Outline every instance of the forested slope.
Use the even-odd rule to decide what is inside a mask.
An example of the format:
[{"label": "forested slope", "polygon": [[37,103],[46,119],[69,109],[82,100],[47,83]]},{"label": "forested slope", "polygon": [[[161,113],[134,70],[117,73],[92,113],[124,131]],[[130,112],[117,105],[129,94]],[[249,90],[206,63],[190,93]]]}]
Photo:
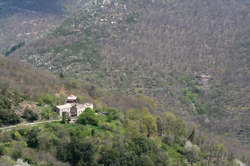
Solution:
[{"label": "forested slope", "polygon": [[249,143],[249,108],[250,92],[249,43],[249,36],[250,32],[249,25],[250,10],[249,2],[242,0],[238,1],[234,0],[227,1],[217,0],[190,0],[184,1],[180,0],[172,1],[163,0],[155,1],[144,0],[140,1],[126,0],[127,1],[115,0],[111,1],[93,1],[65,21],[61,26],[44,38],[19,49],[12,56],[16,56],[42,68],[48,69],[56,73],[83,79],[100,85],[105,88],[132,94],[143,93],[156,99],[159,112],[167,109],[180,115],[188,121],[197,121],[205,128],[228,137],[238,139],[243,143]]},{"label": "forested slope", "polygon": [[49,31],[53,30],[63,22],[67,17],[71,15],[73,11],[75,12],[84,5],[90,1],[88,0],[81,1],[73,0],[55,0],[51,1],[47,0],[10,0],[6,1],[1,1],[0,4],[0,53],[8,55],[8,52],[14,51],[17,46],[21,45],[28,44],[33,41],[37,40],[45,36]]},{"label": "forested slope", "polygon": [[88,84],[78,80],[55,76],[48,72],[34,68],[27,64],[14,59],[0,56],[0,123],[1,127],[21,123],[28,123],[43,120],[60,119],[53,108],[59,104],[63,104],[67,94],[73,93],[77,95],[79,99],[78,103],[87,102],[93,102],[95,106],[94,110],[88,109],[78,117],[76,123],[72,122],[70,124],[64,119],[60,122],[56,122],[38,125],[34,127],[28,127],[30,125],[20,126],[10,130],[2,128],[0,130],[0,166],[10,166],[19,163],[32,166],[53,166],[110,165],[124,166],[131,165],[135,166],[148,165],[188,165],[192,163],[194,165],[202,165],[206,164],[215,165],[225,165],[234,166],[236,157],[224,147],[216,137],[212,139],[203,132],[200,132],[194,125],[192,129],[180,118],[169,112],[160,113],[156,112],[156,105],[152,99],[141,94],[136,96],[129,96],[119,93],[113,93],[99,88],[93,84]]},{"label": "forested slope", "polygon": [[[170,113],[164,113],[158,117],[151,114],[145,109],[143,110],[131,109],[125,113],[115,108],[106,108],[103,110],[94,110],[88,109],[82,113],[75,124],[67,124],[59,122],[32,127],[19,128],[9,131],[2,131],[0,134],[0,165],[8,166],[14,164],[17,159],[28,165],[77,166],[87,165],[90,166],[107,166],[111,165],[118,166],[152,166],[157,165],[168,166],[177,165],[186,166],[191,164],[199,166],[204,165],[221,165],[236,166],[233,156],[228,153],[223,146],[214,139],[209,139],[194,129],[191,133],[188,132],[184,121]],[[99,111],[106,111],[104,115]]]}]

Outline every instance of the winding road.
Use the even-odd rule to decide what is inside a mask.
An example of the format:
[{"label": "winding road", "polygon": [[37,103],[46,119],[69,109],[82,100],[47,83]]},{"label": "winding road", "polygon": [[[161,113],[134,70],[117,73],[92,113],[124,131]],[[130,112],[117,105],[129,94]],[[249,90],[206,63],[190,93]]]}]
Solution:
[{"label": "winding road", "polygon": [[0,128],[0,130],[10,130],[16,128],[28,126],[32,126],[46,123],[57,122],[61,121],[61,119],[57,119],[59,120],[53,120],[41,121],[29,123],[22,123],[15,125],[3,127]]}]

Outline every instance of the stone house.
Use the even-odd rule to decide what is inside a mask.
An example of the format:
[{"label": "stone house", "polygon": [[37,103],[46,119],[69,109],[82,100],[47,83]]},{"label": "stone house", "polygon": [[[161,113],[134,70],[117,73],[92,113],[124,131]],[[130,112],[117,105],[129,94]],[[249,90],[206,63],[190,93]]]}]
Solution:
[{"label": "stone house", "polygon": [[59,115],[61,116],[66,115],[71,117],[75,117],[80,115],[82,113],[88,108],[94,109],[92,108],[94,108],[93,104],[90,103],[80,104],[77,103],[77,97],[73,95],[69,95],[71,96],[68,96],[66,101],[67,103],[63,105],[56,106],[56,110]]},{"label": "stone house", "polygon": [[60,105],[56,106],[56,110],[59,115],[62,116],[65,114],[66,115],[71,116],[71,111],[72,105],[67,103],[68,104]]}]

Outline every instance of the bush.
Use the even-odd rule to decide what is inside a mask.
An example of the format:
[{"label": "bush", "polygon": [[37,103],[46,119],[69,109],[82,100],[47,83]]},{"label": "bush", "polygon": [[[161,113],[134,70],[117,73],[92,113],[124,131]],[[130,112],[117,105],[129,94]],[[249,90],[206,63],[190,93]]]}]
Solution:
[{"label": "bush", "polygon": [[132,142],[130,144],[131,150],[132,148],[134,152],[139,156],[145,153],[152,153],[156,152],[157,147],[156,146],[153,141],[149,139],[146,137],[134,137],[136,138],[132,138]]},{"label": "bush", "polygon": [[0,109],[11,109],[11,104],[9,100],[7,99],[6,98],[6,97],[0,95]]},{"label": "bush", "polygon": [[42,119],[47,119],[48,120],[52,118],[56,118],[58,115],[54,110],[53,112],[53,108],[50,106],[46,106],[48,107],[43,107],[42,110],[42,114],[41,112]]},{"label": "bush", "polygon": [[16,113],[14,111],[6,109],[0,109],[0,122],[5,125],[13,125],[19,123],[20,123],[20,117],[16,115]]},{"label": "bush", "polygon": [[140,165],[143,166],[155,166],[154,162],[152,160],[149,156],[145,155],[142,155],[140,158]]},{"label": "bush", "polygon": [[4,155],[5,149],[3,145],[0,145],[0,157]]},{"label": "bush", "polygon": [[78,89],[80,88],[80,83],[81,85],[80,81],[79,81],[75,79],[72,79],[68,81],[65,83],[65,86],[67,90]]},{"label": "bush", "polygon": [[120,110],[119,110],[116,108],[105,108],[104,111],[105,112],[107,113],[107,121],[110,122],[113,120],[114,120],[118,119],[120,114]]},{"label": "bush", "polygon": [[95,112],[90,108],[87,108],[84,113],[83,113],[78,117],[77,122],[78,123],[83,125],[87,125],[87,124],[91,125],[98,126],[98,123],[99,121],[96,115],[95,116]]},{"label": "bush", "polygon": [[94,156],[96,153],[96,148],[93,142],[94,141],[85,140],[74,137],[72,137],[71,142],[68,144],[64,146],[58,146],[57,153],[57,157],[61,160],[70,162],[71,164],[76,166],[77,165],[81,166],[86,165],[94,165],[92,164],[94,161]]},{"label": "bush", "polygon": [[33,128],[33,129],[27,132],[27,143],[28,147],[34,148],[38,148],[39,146],[39,142],[38,137],[39,129],[35,128]]},{"label": "bush", "polygon": [[184,100],[188,103],[197,103],[198,98],[198,94],[194,93],[191,92],[193,91],[190,91],[187,87],[184,91]]},{"label": "bush", "polygon": [[199,160],[199,156],[198,152],[199,154],[199,149],[197,145],[193,145],[191,142],[187,141],[184,148],[184,153],[186,156],[186,157],[190,163],[193,163]]},{"label": "bush", "polygon": [[99,162],[100,165],[108,166],[113,164],[114,163],[118,163],[120,162],[116,160],[119,160],[119,154],[118,152],[113,150],[114,149],[104,149],[101,151],[104,151],[100,154],[102,154],[100,159]]},{"label": "bush", "polygon": [[64,102],[62,98],[56,97],[50,94],[43,94],[39,96],[37,100],[38,101],[38,105],[41,106],[42,106],[46,104],[52,106],[52,107],[58,105],[58,104],[62,104]]},{"label": "bush", "polygon": [[38,114],[33,111],[30,109],[26,108],[22,117],[27,120],[31,122],[36,121],[34,120],[38,120]]}]

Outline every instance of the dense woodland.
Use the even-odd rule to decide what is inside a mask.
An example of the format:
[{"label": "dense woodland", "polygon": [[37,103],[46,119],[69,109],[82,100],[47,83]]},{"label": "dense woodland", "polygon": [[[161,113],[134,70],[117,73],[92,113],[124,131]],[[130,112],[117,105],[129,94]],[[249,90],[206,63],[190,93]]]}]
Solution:
[{"label": "dense woodland", "polygon": [[[221,144],[212,141],[205,137],[196,134],[199,132],[194,129],[191,133],[188,133],[184,121],[170,113],[164,113],[159,117],[155,117],[146,110],[130,110],[124,113],[114,108],[105,108],[106,115],[100,114],[99,110],[95,110],[99,113],[97,116],[94,110],[88,109],[79,117],[76,124],[65,124],[61,122],[43,125],[38,127],[26,128],[22,128],[10,131],[1,132],[0,137],[1,142],[0,151],[2,156],[1,163],[11,164],[16,159],[21,158],[31,165],[65,165],[82,166],[101,165],[105,166],[116,165],[146,166],[161,165],[188,165],[189,162],[193,165],[235,165],[229,155]],[[6,157],[8,154],[11,158]]]}]

